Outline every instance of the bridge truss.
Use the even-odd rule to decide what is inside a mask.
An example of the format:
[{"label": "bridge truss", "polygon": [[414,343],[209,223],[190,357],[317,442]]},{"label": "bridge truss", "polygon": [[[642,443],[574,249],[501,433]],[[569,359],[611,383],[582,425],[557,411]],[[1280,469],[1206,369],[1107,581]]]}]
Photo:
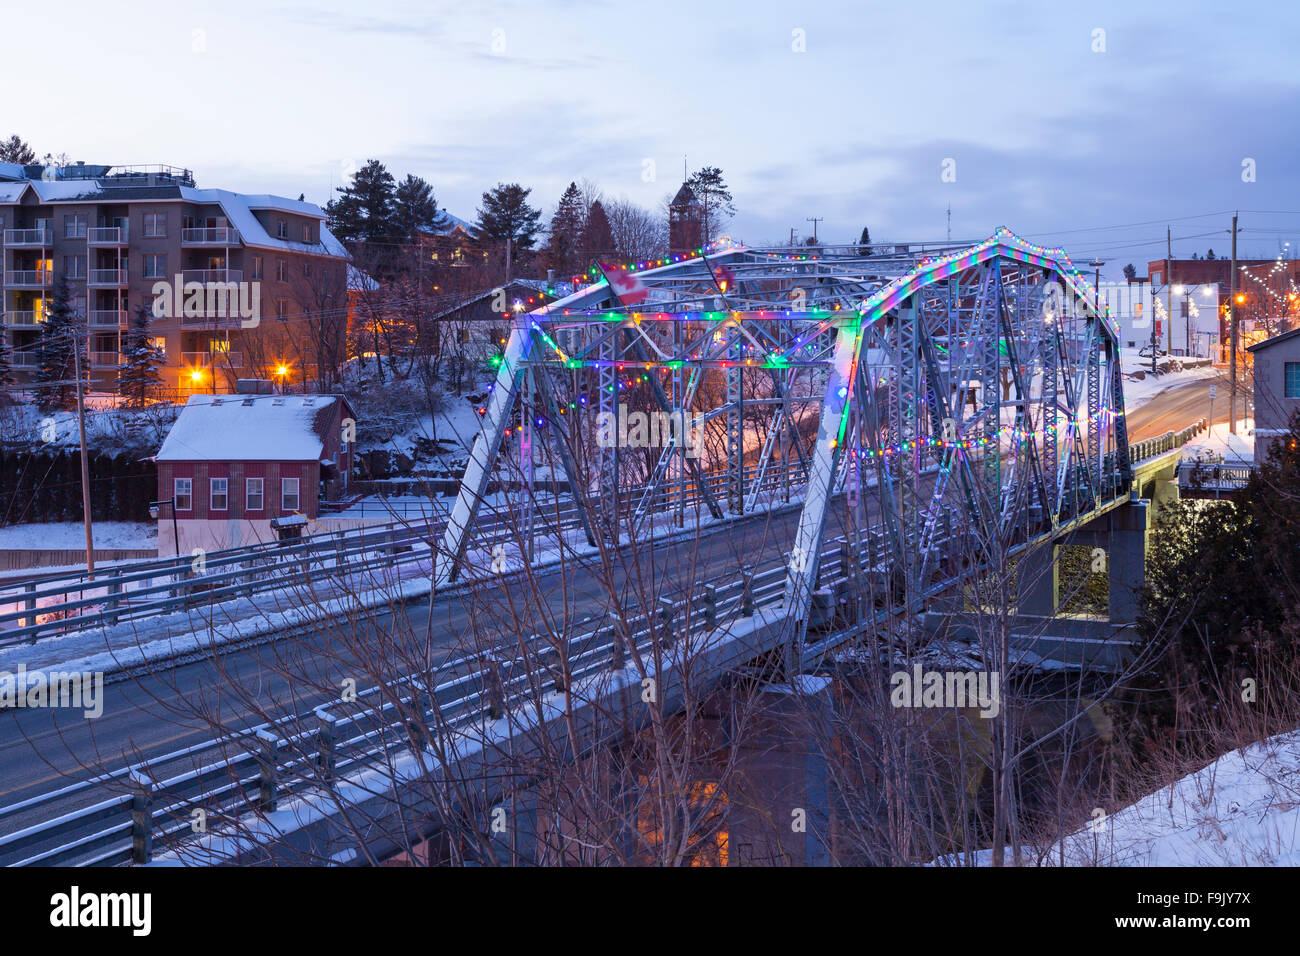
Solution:
[{"label": "bridge truss", "polygon": [[1002,228],[981,243],[818,247],[809,250],[740,248],[656,268],[606,267],[606,280],[515,320],[435,567],[435,586],[457,578],[479,511],[504,459],[514,461],[524,485],[517,512],[531,532],[536,449],[544,444],[589,541],[633,537],[655,520],[684,524],[687,508],[715,517],[744,514],[774,500],[804,500],[789,551],[785,606],[790,620],[805,627],[829,516],[865,539],[864,556],[920,588],[941,570],[938,543],[963,534],[985,551],[1047,534],[1127,491],[1131,479],[1116,328],[1097,292],[1060,249],[1041,248]]}]

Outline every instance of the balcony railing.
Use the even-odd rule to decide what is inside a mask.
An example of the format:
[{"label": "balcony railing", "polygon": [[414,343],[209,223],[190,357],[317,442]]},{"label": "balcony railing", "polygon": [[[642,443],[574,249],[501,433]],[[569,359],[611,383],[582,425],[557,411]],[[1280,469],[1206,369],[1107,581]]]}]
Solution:
[{"label": "balcony railing", "polygon": [[236,245],[239,241],[239,235],[237,230],[232,227],[208,227],[204,228],[186,228],[182,230],[182,244],[187,245]]},{"label": "balcony railing", "polygon": [[121,328],[127,326],[129,322],[129,313],[124,310],[92,310],[89,315],[91,326]]},{"label": "balcony railing", "polygon": [[128,285],[128,271],[125,267],[121,269],[95,269],[90,271],[89,286],[103,286],[118,287]]},{"label": "balcony railing", "polygon": [[4,324],[12,326],[33,326],[37,324],[37,319],[38,313],[34,311],[9,311],[4,314]]},{"label": "balcony railing", "polygon": [[24,351],[19,351],[13,350],[10,356],[10,364],[12,368],[27,369],[33,369],[37,367],[37,357],[34,351],[30,350]]},{"label": "balcony railing", "polygon": [[39,288],[49,287],[52,283],[52,272],[45,270],[18,270],[5,272],[5,283],[6,287],[20,288],[24,287]]},{"label": "balcony railing", "polygon": [[4,231],[4,241],[7,246],[35,246],[40,247],[52,245],[53,239],[53,231],[45,226],[32,229],[9,229]]},{"label": "balcony railing", "polygon": [[128,244],[128,227],[124,226],[117,227],[97,227],[89,229],[87,237],[88,244],[93,246],[114,245],[120,246]]},{"label": "balcony railing", "polygon": [[213,282],[242,282],[242,271],[230,269],[192,269],[183,271],[183,282],[187,283],[192,282],[206,283]]},{"label": "balcony railing", "polygon": [[118,352],[112,352],[94,351],[90,353],[90,359],[91,367],[100,369],[111,368],[117,368],[120,363]]}]

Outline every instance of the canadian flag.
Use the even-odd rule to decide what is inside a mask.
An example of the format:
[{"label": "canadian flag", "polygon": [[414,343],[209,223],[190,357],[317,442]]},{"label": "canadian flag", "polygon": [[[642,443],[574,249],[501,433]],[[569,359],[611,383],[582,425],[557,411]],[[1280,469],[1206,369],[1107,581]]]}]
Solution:
[{"label": "canadian flag", "polygon": [[648,298],[648,289],[637,274],[623,271],[618,266],[600,261],[599,266],[606,277],[611,288],[624,305],[639,305]]}]

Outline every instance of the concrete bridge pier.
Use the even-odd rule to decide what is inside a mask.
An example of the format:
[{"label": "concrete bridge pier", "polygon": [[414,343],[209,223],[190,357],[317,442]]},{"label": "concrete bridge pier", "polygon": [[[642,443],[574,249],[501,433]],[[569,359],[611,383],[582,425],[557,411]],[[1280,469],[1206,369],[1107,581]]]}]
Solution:
[{"label": "concrete bridge pier", "polygon": [[1072,544],[1105,550],[1108,576],[1109,619],[1112,625],[1132,625],[1138,618],[1140,591],[1145,582],[1147,549],[1152,502],[1147,499],[1132,500],[1090,522],[1075,533]]}]

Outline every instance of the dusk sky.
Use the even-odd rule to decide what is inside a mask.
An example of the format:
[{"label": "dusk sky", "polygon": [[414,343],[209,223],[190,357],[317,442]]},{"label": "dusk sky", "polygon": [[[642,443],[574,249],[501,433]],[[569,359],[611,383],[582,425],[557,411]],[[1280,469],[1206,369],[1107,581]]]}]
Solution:
[{"label": "dusk sky", "polygon": [[[752,245],[812,232],[806,217],[824,217],[818,231],[825,240],[853,241],[867,224],[876,240],[943,239],[950,205],[953,238],[982,238],[1002,223],[1035,241],[1063,245],[1078,262],[1101,254],[1109,275],[1163,252],[1166,222],[1173,230],[1175,255],[1228,253],[1231,212],[1241,209],[1241,255],[1273,257],[1285,241],[1300,244],[1300,179],[1293,161],[1299,147],[1300,83],[1293,46],[1300,31],[1300,6],[1173,2],[875,4],[850,2],[644,3],[595,2],[357,3],[222,2],[106,4],[67,0],[57,16],[76,31],[50,26],[48,6],[27,4],[5,10],[8,47],[0,69],[6,88],[30,93],[6,100],[0,135],[19,134],[37,149],[96,163],[167,163],[194,169],[199,185],[305,197],[321,204],[366,158],[380,158],[399,179],[410,171],[429,180],[442,207],[472,221],[483,190],[500,181],[520,181],[548,218],[565,184],[585,178],[655,209],[680,184],[682,163],[722,167],[739,210],[728,233]],[[1242,181],[1246,160],[1253,160],[1255,182]],[[956,181],[941,181],[946,159]]]}]

